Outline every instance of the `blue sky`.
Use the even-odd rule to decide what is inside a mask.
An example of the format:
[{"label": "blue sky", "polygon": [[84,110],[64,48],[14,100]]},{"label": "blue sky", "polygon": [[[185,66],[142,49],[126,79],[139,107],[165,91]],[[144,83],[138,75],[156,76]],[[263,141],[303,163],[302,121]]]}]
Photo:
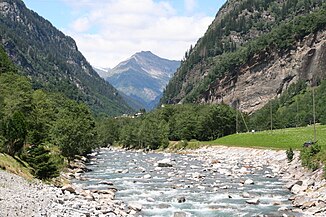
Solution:
[{"label": "blue sky", "polygon": [[224,4],[226,0],[24,0],[26,6],[50,21],[53,25],[66,34],[72,36],[76,41],[78,47],[92,65],[100,67],[113,67],[136,52],[143,50],[149,50],[158,55],[165,58],[180,60],[191,44],[195,44],[198,39],[203,35],[214,18],[219,8]]}]

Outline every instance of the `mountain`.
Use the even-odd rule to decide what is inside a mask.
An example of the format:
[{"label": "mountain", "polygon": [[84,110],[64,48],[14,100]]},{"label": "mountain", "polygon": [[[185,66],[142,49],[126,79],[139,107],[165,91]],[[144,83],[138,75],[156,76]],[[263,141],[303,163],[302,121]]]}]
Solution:
[{"label": "mountain", "polygon": [[60,92],[72,99],[88,104],[95,113],[99,113],[103,112],[110,115],[117,115],[133,111],[120,95],[117,90],[103,79],[95,72],[82,54],[78,50],[75,41],[58,30],[49,22],[34,12],[28,9],[21,0],[1,0],[0,5],[0,36],[1,42],[8,55],[18,67],[21,73],[29,77],[32,81],[34,89],[43,89],[54,92]]},{"label": "mountain", "polygon": [[326,31],[325,27],[326,23],[325,0],[319,0],[234,0],[229,0],[219,11],[203,37],[198,40],[196,45],[188,50],[180,67],[168,84],[160,103],[225,103],[248,113],[252,113],[263,107],[267,102],[280,96],[290,85],[302,80],[312,85],[318,85],[320,81],[326,78]]},{"label": "mountain", "polygon": [[180,65],[180,61],[169,60],[161,58],[155,55],[149,51],[143,51],[135,54],[125,61],[122,62],[115,67],[109,71],[109,74],[106,80],[121,92],[135,100],[141,103],[141,104],[146,110],[150,110],[154,108],[158,103],[162,95],[163,90],[166,86],[168,82],[175,72]]},{"label": "mountain", "polygon": [[110,69],[111,70],[110,68],[106,68],[96,67],[93,66],[93,68],[101,78],[106,79],[108,77],[109,73]]}]

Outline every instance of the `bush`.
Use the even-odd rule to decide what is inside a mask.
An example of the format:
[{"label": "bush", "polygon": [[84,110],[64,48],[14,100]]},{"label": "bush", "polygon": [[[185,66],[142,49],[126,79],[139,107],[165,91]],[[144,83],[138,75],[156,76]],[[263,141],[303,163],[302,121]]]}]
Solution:
[{"label": "bush", "polygon": [[312,170],[313,171],[317,170],[321,164],[313,157],[320,152],[321,148],[319,144],[314,144],[309,147],[305,147],[301,150],[300,154],[300,158],[302,163],[302,166],[306,167]]},{"label": "bush", "polygon": [[294,154],[294,153],[291,147],[286,151],[287,158],[289,163],[290,162],[293,160]]}]

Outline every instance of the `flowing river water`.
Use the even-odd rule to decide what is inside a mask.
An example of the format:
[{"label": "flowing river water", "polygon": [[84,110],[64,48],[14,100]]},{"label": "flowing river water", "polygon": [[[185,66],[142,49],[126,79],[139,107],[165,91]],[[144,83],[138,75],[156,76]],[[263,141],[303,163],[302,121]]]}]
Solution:
[{"label": "flowing river water", "polygon": [[[275,174],[275,168],[257,160],[253,163],[242,157],[243,153],[239,152],[240,157],[234,158],[227,154],[223,153],[214,160],[209,160],[201,155],[183,154],[145,153],[119,150],[101,149],[87,166],[93,171],[83,174],[83,181],[75,180],[75,183],[86,189],[104,189],[108,186],[100,184],[102,180],[112,182],[117,189],[116,199],[129,203],[136,203],[142,206],[142,211],[137,215],[142,216],[173,216],[177,217],[184,216],[201,216],[205,217],[226,216],[280,216],[284,214],[292,216],[301,216],[291,211],[291,204],[288,198],[292,195],[284,186],[285,184]],[[157,167],[157,162],[164,159],[171,162],[173,167]]]}]

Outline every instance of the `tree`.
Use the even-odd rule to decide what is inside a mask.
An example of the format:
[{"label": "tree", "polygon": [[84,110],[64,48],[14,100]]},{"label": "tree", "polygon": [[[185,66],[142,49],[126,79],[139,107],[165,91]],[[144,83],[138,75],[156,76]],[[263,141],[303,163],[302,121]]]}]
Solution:
[{"label": "tree", "polygon": [[104,146],[113,145],[114,143],[114,142],[118,141],[119,137],[119,127],[117,122],[118,121],[112,118],[105,118],[105,119],[98,122],[97,123],[96,130],[98,134],[98,144],[99,142],[100,146]]},{"label": "tree", "polygon": [[51,135],[53,143],[59,146],[61,151],[62,155],[71,159],[76,155],[82,155],[87,153],[97,146],[96,142],[96,138],[95,123],[90,111],[87,106],[83,104],[79,104],[73,101],[68,101],[64,107],[59,110],[58,116],[53,125],[51,131]]},{"label": "tree", "polygon": [[16,111],[12,116],[4,120],[3,127],[3,135],[5,139],[5,150],[9,155],[13,156],[22,149],[27,135],[27,128],[25,118],[22,112]]},{"label": "tree", "polygon": [[36,177],[42,179],[46,179],[55,177],[59,175],[58,168],[58,167],[55,162],[52,158],[53,158],[49,150],[48,150],[42,145],[34,145],[27,150],[27,154],[23,155],[23,159],[34,169],[34,173]]}]

